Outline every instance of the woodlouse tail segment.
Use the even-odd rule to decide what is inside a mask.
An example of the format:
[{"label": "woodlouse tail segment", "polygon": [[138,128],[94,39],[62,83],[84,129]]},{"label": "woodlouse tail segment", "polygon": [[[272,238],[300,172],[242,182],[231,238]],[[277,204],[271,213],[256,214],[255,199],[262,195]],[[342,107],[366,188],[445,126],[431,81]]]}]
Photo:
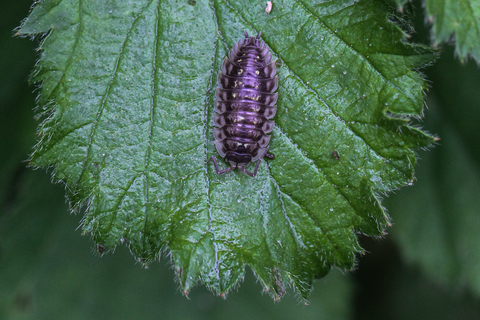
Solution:
[{"label": "woodlouse tail segment", "polygon": [[[216,171],[217,174],[220,175],[231,171],[235,169],[236,165],[237,164],[234,164],[230,167],[227,168],[223,170],[219,170],[219,169],[218,165],[214,156],[213,156],[207,161],[207,165],[210,161],[213,161]],[[240,165],[239,168],[240,170]]]},{"label": "woodlouse tail segment", "polygon": [[269,157],[269,156],[273,156],[274,157],[272,154],[268,154],[269,145],[265,150],[265,151],[263,155],[257,162],[253,173],[245,169],[242,165],[238,164],[238,169],[243,172],[247,174],[252,177],[255,177],[257,173],[259,166],[263,157],[267,156],[267,158],[274,159]]}]

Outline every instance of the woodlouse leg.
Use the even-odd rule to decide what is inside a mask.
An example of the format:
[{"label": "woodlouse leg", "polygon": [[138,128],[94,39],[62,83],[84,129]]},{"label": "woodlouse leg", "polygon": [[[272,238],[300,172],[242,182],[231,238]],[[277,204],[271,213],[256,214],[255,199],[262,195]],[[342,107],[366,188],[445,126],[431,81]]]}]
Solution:
[{"label": "woodlouse leg", "polygon": [[236,164],[235,164],[228,168],[223,170],[219,171],[219,169],[218,165],[214,156],[212,156],[207,162],[207,164],[211,161],[213,160],[216,171],[217,174],[219,175],[232,171],[236,166]]},{"label": "woodlouse leg", "polygon": [[259,159],[256,165],[254,172],[252,173],[245,169],[243,166],[239,165],[238,164],[238,169],[243,172],[247,174],[252,177],[255,177],[257,173],[259,165],[260,165],[261,159]]}]

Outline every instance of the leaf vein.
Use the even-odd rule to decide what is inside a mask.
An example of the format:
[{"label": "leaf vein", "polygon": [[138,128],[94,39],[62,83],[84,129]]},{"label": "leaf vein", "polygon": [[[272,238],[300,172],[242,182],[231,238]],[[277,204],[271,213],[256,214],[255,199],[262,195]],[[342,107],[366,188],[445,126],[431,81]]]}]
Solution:
[{"label": "leaf vein", "polygon": [[273,257],[272,252],[269,245],[267,241],[267,236],[266,223],[265,219],[266,213],[264,210],[264,205],[265,201],[264,200],[265,194],[265,189],[267,181],[268,180],[264,180],[262,187],[260,191],[260,196],[259,211],[263,221],[262,226],[263,241],[264,241],[268,254],[270,260],[273,261]]},{"label": "leaf vein", "polygon": [[[327,173],[325,173],[321,167],[316,165],[314,161],[305,155],[307,153],[303,149],[298,146],[288,135],[279,128],[278,127],[278,131],[288,139],[293,146],[294,144],[299,151],[300,156],[307,159],[307,162],[311,162],[312,164],[311,166],[317,170],[317,175],[321,177],[320,171],[330,184],[335,185]],[[322,231],[323,227],[320,224],[320,222],[313,218],[310,213],[308,209],[303,205],[292,197],[289,197],[302,208],[317,225]],[[336,192],[342,196],[356,214],[355,208],[350,199],[339,189],[335,188]],[[322,232],[330,242],[335,246],[333,242],[329,239],[325,231]],[[279,186],[280,190],[282,188]]]},{"label": "leaf vein", "polygon": [[87,153],[84,160],[83,165],[82,171],[80,174],[76,185],[78,185],[83,177],[87,168],[87,164],[89,160],[91,153],[93,143],[95,134],[98,127],[98,124],[106,105],[106,101],[110,93],[113,86],[114,80],[116,78],[119,65],[123,56],[127,40],[130,38],[131,32],[134,26],[139,19],[145,9],[153,0],[151,0],[149,4],[142,9],[132,22],[132,23],[128,30],[125,38],[120,48],[120,51],[113,70],[111,78],[104,95],[98,112],[95,120],[94,121],[94,126],[90,135]]},{"label": "leaf vein", "polygon": [[135,181],[139,176],[139,174],[135,174],[137,175],[134,175],[130,182],[129,182],[127,186],[122,193],[115,206],[111,211],[112,213],[112,219],[109,225],[109,228],[107,229],[111,230],[114,224],[117,219],[118,215],[118,210],[120,207],[128,191],[131,187]]},{"label": "leaf vein", "polygon": [[376,73],[380,75],[383,80],[391,86],[412,100],[408,94],[406,93],[389,79],[378,69],[376,67],[370,59],[365,56],[360,52],[353,47],[351,43],[349,43],[328,26],[321,18],[317,15],[301,0],[296,0],[297,3],[301,4],[305,11],[314,17],[325,27],[330,31],[330,33],[339,39],[346,44],[349,49],[352,50],[366,61],[367,61]]},{"label": "leaf vein", "polygon": [[[145,196],[144,211],[144,220],[142,236],[142,243],[143,249],[142,251],[145,255],[147,247],[146,241],[147,233],[148,214],[149,200],[149,182],[150,180],[148,171],[150,163],[150,158],[152,146],[152,140],[154,125],[156,104],[157,104],[155,92],[158,82],[157,70],[158,60],[157,52],[159,28],[160,28],[160,0],[157,3],[157,12],[155,28],[155,40],[153,48],[153,59],[152,64],[153,68],[152,79],[151,98],[150,119],[150,126],[149,130],[147,146],[145,154],[144,174],[145,178],[145,185],[144,189],[145,193],[144,198]],[[153,2],[152,0],[143,8],[141,12]]]},{"label": "leaf vein", "polygon": [[288,223],[290,232],[296,244],[296,247],[297,251],[300,251],[300,247],[305,248],[306,248],[306,246],[298,235],[293,223],[291,221],[286,210],[283,199],[282,194],[286,194],[280,190],[280,187],[273,176],[272,175],[269,168],[268,169],[269,175],[271,180],[275,187],[276,193],[282,208],[282,213],[285,219]]},{"label": "leaf vein", "polygon": [[[82,24],[82,12],[83,14],[82,5],[82,0],[79,0],[78,9],[78,27],[76,32],[75,39],[74,43],[66,64],[62,71],[62,75],[61,76],[54,87],[49,92],[47,96],[46,94],[45,101],[47,101],[50,96],[54,93],[59,86],[61,82],[65,79],[66,72],[68,68],[72,65],[73,59],[73,57],[76,51],[80,36]],[[60,4],[63,1],[61,1],[55,5],[52,9]],[[43,89],[42,94],[46,91],[44,90]]]},{"label": "leaf vein", "polygon": [[[216,242],[216,236],[212,229],[212,218],[213,220],[212,206],[210,198],[210,183],[208,175],[208,168],[207,164],[208,152],[207,145],[208,147],[208,139],[207,135],[208,129],[209,101],[209,97],[207,94],[205,98],[204,117],[204,128],[203,132],[204,148],[204,164],[206,197],[208,213],[208,232],[211,233],[214,250],[215,259],[214,266],[216,274],[217,279],[220,279],[220,275],[218,255],[218,248]],[[211,71],[210,80],[208,83],[207,92],[211,91],[214,85],[213,83],[214,79],[214,68],[216,59],[218,55],[218,33],[219,29],[218,24],[216,9],[214,1],[210,1],[210,5],[214,19],[215,19],[217,32],[214,41],[213,54],[211,66]]]}]

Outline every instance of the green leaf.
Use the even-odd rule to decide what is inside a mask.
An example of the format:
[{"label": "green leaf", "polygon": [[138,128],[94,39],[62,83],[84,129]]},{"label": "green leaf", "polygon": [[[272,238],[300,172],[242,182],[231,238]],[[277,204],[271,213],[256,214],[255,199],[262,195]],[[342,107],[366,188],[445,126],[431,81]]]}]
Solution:
[{"label": "green leaf", "polygon": [[432,27],[434,39],[434,44],[439,44],[450,39],[453,35],[455,39],[456,52],[462,61],[470,54],[477,62],[480,62],[480,0],[452,0],[446,1],[426,0],[426,9],[429,21],[433,21]]},{"label": "green leaf", "polygon": [[[444,42],[448,42],[450,39],[455,38],[456,55],[463,61],[469,56],[473,57],[480,64],[480,0],[424,0],[428,20],[432,25],[432,36],[434,45],[439,45]],[[400,9],[408,0],[396,0]]]},{"label": "green leaf", "polygon": [[[354,266],[356,254],[362,252],[355,233],[381,236],[388,221],[377,195],[411,182],[416,158],[412,149],[429,145],[434,138],[409,125],[409,116],[422,116],[425,84],[420,75],[412,70],[432,61],[433,55],[429,49],[404,43],[404,33],[386,17],[393,19],[394,8],[379,0],[318,3],[313,1],[275,2],[272,13],[266,14],[264,1],[237,2],[229,1],[164,2],[160,1],[45,1],[38,4],[19,30],[23,34],[48,33],[41,46],[42,56],[33,80],[42,83],[40,102],[42,110],[41,138],[31,158],[35,166],[54,166],[54,179],[66,183],[68,196],[74,209],[86,202],[88,210],[82,223],[84,231],[91,233],[96,243],[110,249],[123,242],[143,264],[158,258],[162,252],[171,256],[178,279],[185,294],[199,281],[223,296],[244,277],[245,265],[249,265],[266,289],[276,299],[281,297],[290,282],[306,300],[314,277],[324,276],[333,266],[347,270]],[[212,120],[216,75],[227,52],[245,31],[254,34],[262,30],[262,38],[270,47],[279,64],[278,73],[280,79],[278,109],[270,150],[276,155],[276,160],[261,164],[258,176],[253,178],[237,172],[219,176],[206,160],[213,155],[218,156],[213,145]]]}]

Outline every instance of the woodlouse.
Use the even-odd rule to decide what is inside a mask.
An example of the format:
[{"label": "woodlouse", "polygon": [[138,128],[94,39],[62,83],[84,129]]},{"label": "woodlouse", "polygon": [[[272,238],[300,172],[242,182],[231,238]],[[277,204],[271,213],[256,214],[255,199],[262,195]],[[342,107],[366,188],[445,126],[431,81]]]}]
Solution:
[{"label": "woodlouse", "polygon": [[[220,171],[214,155],[209,159],[207,163],[213,160],[217,174],[227,173],[238,167],[239,170],[253,177],[257,174],[258,168],[263,157],[274,159],[273,155],[268,153],[270,138],[267,134],[273,130],[274,122],[269,120],[275,116],[276,110],[278,80],[275,63],[267,45],[260,38],[261,32],[255,37],[250,37],[245,30],[245,38],[236,43],[224,60],[222,68],[218,75],[218,85],[216,92],[214,122],[216,127],[214,131],[215,145],[219,155],[232,165],[228,168]],[[258,160],[253,173],[245,169],[245,165]]]}]

